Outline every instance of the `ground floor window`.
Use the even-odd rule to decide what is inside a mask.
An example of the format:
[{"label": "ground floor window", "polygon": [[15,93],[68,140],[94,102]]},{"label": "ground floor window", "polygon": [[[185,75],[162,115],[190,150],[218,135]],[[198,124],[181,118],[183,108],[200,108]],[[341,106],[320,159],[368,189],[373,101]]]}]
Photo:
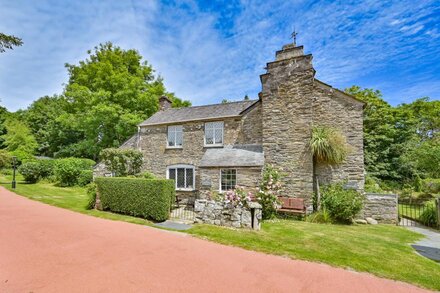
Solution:
[{"label": "ground floor window", "polygon": [[222,191],[233,190],[237,184],[237,173],[236,169],[222,169],[220,172],[220,190]]},{"label": "ground floor window", "polygon": [[188,165],[176,165],[172,166],[167,167],[167,178],[169,179],[173,179],[175,182],[175,186],[176,190],[194,190],[195,188],[195,177],[194,166]]}]

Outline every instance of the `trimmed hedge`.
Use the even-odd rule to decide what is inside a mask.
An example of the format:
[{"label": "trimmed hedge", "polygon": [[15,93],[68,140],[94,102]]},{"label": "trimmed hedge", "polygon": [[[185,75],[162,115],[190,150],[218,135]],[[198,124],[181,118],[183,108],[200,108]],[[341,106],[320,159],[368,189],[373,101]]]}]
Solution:
[{"label": "trimmed hedge", "polygon": [[117,177],[109,178],[101,177],[95,179],[99,196],[103,210],[109,210],[113,212],[121,213],[141,217],[158,221],[163,221],[168,219],[172,201],[175,199],[175,188],[174,181],[162,179],[152,180],[136,178],[129,178]]}]

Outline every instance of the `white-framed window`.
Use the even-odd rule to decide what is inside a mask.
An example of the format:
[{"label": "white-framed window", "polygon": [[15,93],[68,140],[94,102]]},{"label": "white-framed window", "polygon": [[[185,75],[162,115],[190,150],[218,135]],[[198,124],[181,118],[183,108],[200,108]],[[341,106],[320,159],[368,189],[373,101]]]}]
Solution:
[{"label": "white-framed window", "polygon": [[235,188],[237,184],[237,170],[235,169],[221,169],[220,172],[220,190],[221,192],[235,189]]},{"label": "white-framed window", "polygon": [[217,121],[215,122],[206,122],[205,125],[205,146],[219,146],[223,145],[224,127],[224,122],[222,121]]},{"label": "white-framed window", "polygon": [[195,189],[195,170],[194,166],[190,165],[173,165],[167,167],[167,179],[173,179],[175,182],[175,186],[176,190],[186,190],[190,191]]},{"label": "white-framed window", "polygon": [[176,125],[174,126],[168,126],[167,133],[167,147],[170,148],[181,148],[183,144],[183,129],[182,125]]}]

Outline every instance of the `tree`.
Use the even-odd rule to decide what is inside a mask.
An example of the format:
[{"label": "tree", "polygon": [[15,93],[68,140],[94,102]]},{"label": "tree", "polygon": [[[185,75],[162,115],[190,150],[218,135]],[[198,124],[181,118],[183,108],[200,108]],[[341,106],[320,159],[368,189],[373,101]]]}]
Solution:
[{"label": "tree", "polygon": [[440,118],[440,101],[431,101],[427,98],[420,98],[409,104],[403,104],[393,107],[383,100],[380,92],[372,89],[362,89],[356,85],[345,91],[368,103],[364,110],[364,153],[366,170],[371,175],[382,180],[390,180],[402,183],[415,181],[418,177],[437,176],[438,156],[436,152],[439,148]]},{"label": "tree", "polygon": [[310,148],[313,158],[313,172],[314,190],[316,193],[316,208],[320,210],[320,194],[318,177],[316,171],[318,163],[335,164],[341,164],[345,160],[350,149],[346,141],[346,139],[337,129],[325,126],[314,126],[312,129],[312,134],[309,143]]},{"label": "tree", "polygon": [[5,123],[7,133],[2,136],[4,140],[4,144],[7,151],[17,151],[24,152],[28,154],[34,154],[38,146],[38,145],[28,126],[22,122],[18,121],[19,120],[8,118]]},{"label": "tree", "polygon": [[395,121],[395,110],[387,102],[383,100],[381,92],[373,89],[362,89],[356,85],[344,90],[348,93],[367,103],[364,109],[364,159],[367,172],[372,176],[382,179],[398,180],[399,176],[395,168],[393,168],[393,162],[398,156],[398,146],[394,144],[396,134]]},{"label": "tree", "polygon": [[146,61],[142,62],[142,56],[135,50],[124,50],[110,43],[105,43],[95,47],[93,51],[88,51],[89,57],[78,64],[65,64],[70,78],[61,96],[43,97],[33,103],[22,115],[31,127],[39,144],[38,152],[43,155],[59,157],[67,157],[71,156],[92,158],[96,160],[100,151],[105,148],[119,146],[137,131],[137,125],[158,110],[158,100],[160,96],[167,95],[172,101],[172,107],[181,107],[190,105],[189,101],[182,101],[166,90],[161,77],[155,77],[153,68]]},{"label": "tree", "polygon": [[12,35],[8,35],[1,33],[0,34],[0,53],[2,53],[6,51],[6,49],[10,49],[12,50],[14,46],[21,46],[23,43],[21,39]]},{"label": "tree", "polygon": [[62,130],[58,128],[59,124],[58,118],[62,115],[66,113],[65,109],[67,105],[66,100],[62,97],[56,95],[51,97],[47,96],[42,97],[32,103],[28,108],[28,109],[21,114],[22,118],[27,122],[38,144],[38,154],[45,156],[51,156],[59,150],[58,148],[61,144],[63,146],[76,142],[73,140],[69,140],[76,137],[69,132],[70,139],[66,139],[65,141],[61,142],[64,138]]}]

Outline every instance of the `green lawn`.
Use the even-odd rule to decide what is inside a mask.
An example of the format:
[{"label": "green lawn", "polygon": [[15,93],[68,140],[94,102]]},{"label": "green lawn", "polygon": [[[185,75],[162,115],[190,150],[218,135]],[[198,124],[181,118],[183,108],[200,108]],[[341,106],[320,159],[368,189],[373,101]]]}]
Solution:
[{"label": "green lawn", "polygon": [[[371,273],[378,276],[402,281],[419,285],[426,288],[440,290],[440,265],[416,254],[409,245],[422,237],[404,228],[388,225],[354,225],[350,226],[318,224],[291,220],[275,220],[263,223],[261,232],[237,230],[207,225],[196,225],[186,232],[195,236],[220,243],[287,257],[325,263],[335,266]],[[42,182],[35,184],[27,184],[19,183],[15,192],[29,198],[82,213],[103,218],[130,222],[138,224],[151,225],[151,222],[138,218],[94,210],[86,210],[87,198],[85,189],[77,187],[69,188],[61,188],[46,182]],[[10,181],[10,177],[0,176],[0,184],[11,190]]]},{"label": "green lawn", "polygon": [[44,182],[40,182],[36,184],[27,184],[22,181],[22,177],[18,174],[17,179],[17,185],[15,191],[11,187],[12,176],[8,175],[0,175],[0,185],[18,194],[34,200],[36,200],[55,206],[68,209],[85,214],[107,219],[114,220],[124,221],[137,224],[151,225],[152,223],[144,219],[114,213],[95,210],[87,210],[86,206],[88,202],[88,197],[85,188],[79,187],[57,187],[52,183]]}]

